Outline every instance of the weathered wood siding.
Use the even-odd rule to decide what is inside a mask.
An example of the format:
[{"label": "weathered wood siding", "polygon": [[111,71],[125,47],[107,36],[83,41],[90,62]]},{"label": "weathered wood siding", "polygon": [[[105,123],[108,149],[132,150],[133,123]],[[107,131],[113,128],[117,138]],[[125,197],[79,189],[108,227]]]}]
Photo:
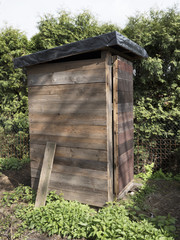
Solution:
[{"label": "weathered wood siding", "polygon": [[134,162],[133,155],[133,70],[132,63],[122,58],[118,57],[115,61],[113,66],[114,70],[113,69],[114,76],[113,81],[114,79],[114,91],[113,95],[114,99],[114,150],[115,172],[114,176],[115,180],[115,193],[118,195],[120,191],[122,191],[125,186],[133,179]]},{"label": "weathered wood siding", "polygon": [[31,174],[32,186],[36,189],[39,179],[40,171],[44,154],[46,141],[56,142],[56,152],[50,182],[49,189],[55,189],[59,192],[63,193],[65,198],[71,200],[76,200],[93,205],[102,206],[108,199],[107,152],[106,101],[106,82],[105,59],[98,59],[69,62],[45,64],[35,66],[28,69],[29,103],[30,141]]}]

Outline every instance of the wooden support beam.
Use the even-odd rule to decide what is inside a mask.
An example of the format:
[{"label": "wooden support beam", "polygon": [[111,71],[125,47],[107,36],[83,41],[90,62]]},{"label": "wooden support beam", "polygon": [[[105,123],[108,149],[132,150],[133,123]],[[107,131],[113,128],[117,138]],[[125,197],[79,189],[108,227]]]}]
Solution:
[{"label": "wooden support beam", "polygon": [[46,205],[45,204],[48,191],[48,189],[51,173],[52,168],[53,164],[53,162],[55,154],[56,147],[56,143],[52,142],[47,142],[44,155],[43,163],[40,176],[38,188],[35,205],[35,208],[42,206]]}]

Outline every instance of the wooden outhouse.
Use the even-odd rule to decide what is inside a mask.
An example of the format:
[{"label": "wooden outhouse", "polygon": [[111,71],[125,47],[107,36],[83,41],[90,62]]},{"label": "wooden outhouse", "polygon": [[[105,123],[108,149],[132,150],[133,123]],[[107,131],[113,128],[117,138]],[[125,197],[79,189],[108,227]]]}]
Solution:
[{"label": "wooden outhouse", "polygon": [[138,45],[117,32],[113,32],[107,34],[46,50],[18,58],[14,60],[15,67],[25,67],[27,71],[28,81],[29,116],[30,148],[31,170],[31,182],[33,188],[37,189],[46,143],[49,142],[55,142],[57,146],[50,179],[49,190],[56,190],[63,193],[65,199],[71,200],[75,200],[92,205],[98,206],[102,206],[107,202],[113,200],[113,197],[118,195],[133,179],[133,70],[132,61],[137,59],[146,58],[147,54],[145,50]]}]

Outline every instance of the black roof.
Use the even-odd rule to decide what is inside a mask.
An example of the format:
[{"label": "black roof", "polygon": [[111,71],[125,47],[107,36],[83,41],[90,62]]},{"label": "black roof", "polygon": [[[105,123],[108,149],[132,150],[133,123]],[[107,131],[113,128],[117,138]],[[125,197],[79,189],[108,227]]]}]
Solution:
[{"label": "black roof", "polygon": [[115,31],[113,32],[94,37],[79,41],[50,49],[41,51],[28,55],[17,58],[14,59],[14,64],[16,68],[21,67],[25,67],[42,63],[48,62],[67,57],[74,56],[80,54],[91,52],[104,49],[111,48],[116,50],[126,58],[132,60],[142,58],[147,58],[148,56],[146,50],[141,47],[137,44],[119,33]]}]

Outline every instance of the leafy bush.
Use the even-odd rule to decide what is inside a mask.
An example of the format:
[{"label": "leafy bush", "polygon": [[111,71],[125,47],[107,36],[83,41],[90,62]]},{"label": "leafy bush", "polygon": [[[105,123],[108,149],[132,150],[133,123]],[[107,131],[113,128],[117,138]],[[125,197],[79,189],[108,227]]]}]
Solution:
[{"label": "leafy bush", "polygon": [[30,162],[30,159],[29,158],[21,159],[20,159],[13,157],[9,158],[0,158],[0,170],[8,170],[12,169],[15,170],[19,170],[26,164]]},{"label": "leafy bush", "polygon": [[[35,195],[30,187],[20,186],[11,193],[5,193],[1,203],[12,208],[13,203],[15,207],[15,216],[22,221],[21,227],[18,228],[18,232],[14,235],[19,239],[20,235],[27,229],[34,230],[48,234],[50,236],[54,234],[60,235],[62,237],[68,237],[68,239],[79,238],[85,238],[90,240],[101,239],[99,240],[114,239],[130,240],[139,239],[155,239],[174,240],[172,236],[175,230],[175,219],[171,217],[157,216],[153,218],[149,218],[146,214],[142,214],[141,200],[149,193],[145,188],[140,192],[141,198],[134,198],[133,201],[124,203],[124,202],[109,203],[106,207],[102,208],[97,212],[88,206],[75,201],[67,201],[62,198],[62,196],[58,195],[54,192],[50,192],[47,197],[46,206],[34,209]],[[19,204],[22,202],[27,204]]]},{"label": "leafy bush", "polygon": [[84,205],[79,203],[75,201],[70,203],[62,198],[56,200],[52,202],[48,202],[46,206],[34,209],[34,205],[31,205],[16,212],[16,216],[23,220],[26,227],[30,229],[35,229],[42,232],[46,233],[50,236],[54,234],[60,235],[64,237],[68,236],[68,239],[76,238],[80,238],[84,237],[87,238],[87,227],[89,224],[93,214],[95,214],[95,210],[91,209],[88,205]]},{"label": "leafy bush", "polygon": [[129,239],[160,239],[171,240],[173,239],[168,232],[169,228],[165,231],[162,226],[156,227],[154,223],[149,223],[148,219],[141,219],[139,218],[135,220],[131,218],[128,208],[120,203],[114,203],[108,204],[108,206],[101,209],[97,212],[86,205],[81,204],[75,201],[67,201],[54,193],[50,193],[48,197],[46,206],[34,209],[34,204],[30,204],[26,207],[16,209],[16,217],[20,218],[23,221],[22,228],[34,229],[46,233],[50,236],[54,234],[58,234],[62,237],[68,237],[68,239],[77,238],[98,239]]},{"label": "leafy bush", "polygon": [[170,181],[168,180],[173,180],[180,181],[180,174],[178,174],[174,175],[174,174],[170,172],[171,173],[166,173],[161,170],[163,169],[159,169],[158,171],[153,172],[154,163],[147,165],[144,166],[145,170],[145,172],[142,172],[136,175],[135,178],[139,178],[138,177],[144,180],[145,182],[150,179],[158,180],[162,179],[166,180]]}]

